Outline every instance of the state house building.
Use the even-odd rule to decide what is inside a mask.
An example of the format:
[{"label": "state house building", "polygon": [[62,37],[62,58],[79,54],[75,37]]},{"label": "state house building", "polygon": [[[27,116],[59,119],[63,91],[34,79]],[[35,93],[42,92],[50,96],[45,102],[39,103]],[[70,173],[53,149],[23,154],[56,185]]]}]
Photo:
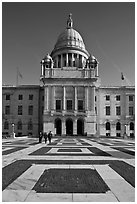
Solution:
[{"label": "state house building", "polygon": [[125,134],[130,137],[134,137],[135,110],[135,87],[128,86],[106,87],[101,86],[100,82],[98,62],[97,59],[86,50],[84,42],[81,36],[73,27],[73,21],[70,14],[69,16],[66,28],[59,36],[53,50],[50,55],[48,53],[41,61],[41,71],[40,80],[43,85],[3,86],[2,92],[3,96],[2,99],[3,103],[2,116],[2,129],[3,135],[5,134],[10,135],[14,129],[16,136],[27,135],[38,136],[39,132],[42,131],[48,132],[50,129],[54,135],[67,136],[79,135],[88,136],[113,136],[120,137]]}]

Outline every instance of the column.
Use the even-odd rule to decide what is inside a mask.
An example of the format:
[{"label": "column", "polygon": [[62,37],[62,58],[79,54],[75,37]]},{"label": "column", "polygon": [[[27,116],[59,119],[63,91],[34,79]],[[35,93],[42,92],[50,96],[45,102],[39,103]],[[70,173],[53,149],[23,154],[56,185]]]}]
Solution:
[{"label": "column", "polygon": [[66,55],[66,67],[68,67],[68,52]]},{"label": "column", "polygon": [[51,99],[52,106],[52,110],[55,110],[55,86],[52,86],[52,90]]},{"label": "column", "polygon": [[77,54],[76,61],[76,66],[79,67],[79,54]]},{"label": "column", "polygon": [[58,55],[56,58],[56,66],[58,69]]},{"label": "column", "polygon": [[48,111],[48,103],[49,99],[48,92],[48,86],[45,86],[44,89],[44,110],[47,111]]},{"label": "column", "polygon": [[88,94],[88,87],[85,87],[85,109],[87,112],[89,108],[88,101],[88,97],[89,99]]},{"label": "column", "polygon": [[77,135],[77,119],[74,119],[73,124],[73,134],[76,135]]},{"label": "column", "polygon": [[63,111],[66,111],[66,87],[64,85],[63,90]]},{"label": "column", "polygon": [[74,57],[74,53],[72,53],[72,67],[74,67],[74,61],[75,61]]},{"label": "column", "polygon": [[66,135],[66,123],[64,119],[62,121],[62,135]]},{"label": "column", "polygon": [[43,77],[44,73],[44,67],[42,63],[41,68],[41,74]]},{"label": "column", "polygon": [[92,86],[91,89],[91,110],[94,114],[95,112],[95,86]]},{"label": "column", "polygon": [[75,105],[75,109],[74,109],[77,113],[77,102],[78,104],[77,97],[77,87],[75,85],[74,89],[74,93]]},{"label": "column", "polygon": [[63,66],[63,55],[61,53],[61,69]]}]

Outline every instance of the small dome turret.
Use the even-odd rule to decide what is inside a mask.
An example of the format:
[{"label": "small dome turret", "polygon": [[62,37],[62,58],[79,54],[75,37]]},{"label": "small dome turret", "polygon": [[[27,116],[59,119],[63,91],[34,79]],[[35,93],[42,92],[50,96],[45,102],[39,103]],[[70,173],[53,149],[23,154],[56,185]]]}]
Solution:
[{"label": "small dome turret", "polygon": [[97,66],[98,62],[96,58],[92,55],[90,55],[90,56],[87,61],[88,61],[88,64],[89,68],[95,68]]},{"label": "small dome turret", "polygon": [[53,62],[52,57],[48,54],[42,59],[41,64],[42,64],[47,68],[53,68]]}]

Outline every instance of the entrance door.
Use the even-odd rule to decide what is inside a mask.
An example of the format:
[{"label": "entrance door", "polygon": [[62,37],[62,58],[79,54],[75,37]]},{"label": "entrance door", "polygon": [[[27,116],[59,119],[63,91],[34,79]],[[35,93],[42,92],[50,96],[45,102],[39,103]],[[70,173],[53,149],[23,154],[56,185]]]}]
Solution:
[{"label": "entrance door", "polygon": [[67,119],[66,122],[66,135],[73,135],[73,123],[72,119]]},{"label": "entrance door", "polygon": [[56,131],[56,135],[61,135],[62,133],[62,129],[61,118],[60,120],[59,118],[55,120],[55,125]]},{"label": "entrance door", "polygon": [[78,119],[77,122],[77,135],[84,135],[84,123],[83,119]]}]

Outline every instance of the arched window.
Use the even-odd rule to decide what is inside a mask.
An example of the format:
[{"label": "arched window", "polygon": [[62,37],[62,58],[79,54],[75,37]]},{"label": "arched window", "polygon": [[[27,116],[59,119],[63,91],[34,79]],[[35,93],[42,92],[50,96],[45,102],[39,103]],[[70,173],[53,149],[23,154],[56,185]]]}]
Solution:
[{"label": "arched window", "polygon": [[28,123],[28,130],[32,130],[33,129],[33,125],[31,119]]},{"label": "arched window", "polygon": [[17,126],[18,130],[22,130],[22,122],[20,121],[19,120]]},{"label": "arched window", "polygon": [[122,123],[118,122],[116,124],[116,130],[121,130],[121,124]]},{"label": "arched window", "polygon": [[4,123],[4,129],[7,129],[5,130],[9,129],[9,123],[10,122],[6,121]]},{"label": "arched window", "polygon": [[106,122],[106,130],[110,130],[110,123],[108,122]]},{"label": "arched window", "polygon": [[134,130],[134,123],[132,121],[130,124],[130,130]]}]

